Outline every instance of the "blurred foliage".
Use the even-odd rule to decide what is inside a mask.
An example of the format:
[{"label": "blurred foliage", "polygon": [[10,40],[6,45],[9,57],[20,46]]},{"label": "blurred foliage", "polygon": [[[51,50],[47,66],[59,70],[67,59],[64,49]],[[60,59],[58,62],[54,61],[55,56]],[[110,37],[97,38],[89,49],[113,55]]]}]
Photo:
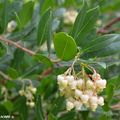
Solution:
[{"label": "blurred foliage", "polygon": [[[115,18],[120,17],[120,0],[88,0],[84,1],[84,5],[82,0],[0,0],[0,36],[3,36],[37,53],[37,54],[32,56],[20,49],[7,43],[0,41],[0,115],[10,115],[15,117],[15,120],[94,120],[92,119],[101,120],[119,120],[120,118],[120,69],[120,24],[119,22],[114,25],[110,28],[111,33],[105,35],[97,34],[97,30],[105,26],[111,19]],[[92,112],[86,109],[78,112],[74,110],[67,112],[65,106],[65,99],[59,96],[59,92],[57,86],[56,77],[58,74],[62,74],[71,63],[72,60],[76,54],[77,48],[81,51],[82,55],[80,56],[82,61],[95,67],[100,74],[108,81],[107,87],[103,94],[105,98],[105,104],[102,108],[98,108],[96,112]],[[26,105],[26,99],[23,95],[22,98],[18,93],[21,87],[24,80],[26,85],[29,79],[37,90],[36,94],[34,95],[35,99],[35,107],[31,108]],[[78,14],[74,25],[64,23],[64,14],[70,10],[76,10]],[[8,23],[13,20],[17,22],[17,27],[11,32],[7,32],[7,27]],[[63,61],[52,63],[51,59],[57,59],[57,57]],[[68,41],[68,46],[66,46],[66,41]],[[52,46],[54,41],[54,47]],[[115,104],[118,107],[114,107]],[[115,27],[117,29],[114,31]],[[5,91],[3,90],[5,87]]]}]

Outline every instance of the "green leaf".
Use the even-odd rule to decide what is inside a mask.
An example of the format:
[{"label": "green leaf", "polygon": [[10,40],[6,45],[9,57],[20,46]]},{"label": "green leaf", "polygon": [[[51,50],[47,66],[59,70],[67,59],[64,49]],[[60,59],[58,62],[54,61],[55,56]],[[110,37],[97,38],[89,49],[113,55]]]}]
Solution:
[{"label": "green leaf", "polygon": [[9,81],[6,82],[6,86],[8,90],[16,87],[16,86],[15,82],[9,80]]},{"label": "green leaf", "polygon": [[53,67],[53,64],[50,60],[50,59],[45,56],[41,54],[37,54],[32,57],[39,62],[48,66]]},{"label": "green leaf", "polygon": [[85,72],[88,74],[94,74],[94,71],[90,68],[88,66],[84,66]]},{"label": "green leaf", "polygon": [[[38,25],[38,31],[37,31],[37,41],[39,45],[42,45],[44,43],[48,37],[46,38],[46,35],[50,35],[50,34],[47,34],[48,32],[46,32],[49,27],[51,25],[51,22],[50,21],[51,21],[51,16],[52,16],[52,13],[50,8],[45,11],[42,16],[40,17],[39,25]],[[49,32],[51,32],[49,31]],[[50,36],[49,36],[50,37]],[[50,39],[50,38],[49,39]]]},{"label": "green leaf", "polygon": [[13,68],[9,67],[7,70],[8,75],[12,78],[15,79],[19,76],[18,72]]},{"label": "green leaf", "polygon": [[46,34],[44,38],[46,41],[47,39],[47,47],[49,55],[51,51],[51,47],[52,35],[52,18],[53,16],[51,11],[49,18],[49,20],[46,27],[46,33],[45,31]]},{"label": "green leaf", "polygon": [[18,25],[20,29],[24,27],[31,19],[33,14],[34,2],[30,1],[26,3],[25,3],[22,8],[18,14],[18,16],[16,13],[16,17]]},{"label": "green leaf", "polygon": [[62,116],[57,119],[59,120],[74,120],[74,119],[76,115],[76,114],[75,110],[73,110],[71,111],[66,113],[62,115]]},{"label": "green leaf", "polygon": [[61,111],[65,109],[65,102],[64,97],[58,97],[52,104],[53,106],[51,112],[55,115],[56,115]]},{"label": "green leaf", "polygon": [[44,120],[44,117],[42,109],[41,101],[41,97],[39,96],[37,96],[36,99],[36,116],[37,120]]},{"label": "green leaf", "polygon": [[96,31],[97,31],[95,27],[92,29],[91,29],[89,33],[85,36],[84,40],[80,41],[80,45],[83,49],[84,47],[84,46],[88,45],[90,41],[91,41],[96,38],[97,35]]},{"label": "green leaf", "polygon": [[113,84],[115,89],[116,90],[120,88],[120,74],[119,76],[115,76],[108,81],[108,84]]},{"label": "green leaf", "polygon": [[110,110],[110,106],[109,106],[108,102],[105,101],[104,103],[104,107],[103,105],[102,107],[105,112],[108,112]]},{"label": "green leaf", "polygon": [[107,98],[106,100],[109,102],[110,102],[114,93],[114,85],[110,84],[108,84],[106,88],[106,92]]},{"label": "green leaf", "polygon": [[8,115],[9,114],[7,110],[4,105],[0,104],[0,115]]},{"label": "green leaf", "polygon": [[11,101],[7,100],[8,101],[4,101],[4,103],[3,103],[7,110],[10,112],[13,110],[13,103]]},{"label": "green leaf", "polygon": [[48,120],[57,120],[57,119],[51,112],[48,116]]},{"label": "green leaf", "polygon": [[0,42],[0,57],[2,57],[6,52],[6,46],[4,44]]},{"label": "green leaf", "polygon": [[54,0],[44,0],[43,4],[42,5],[41,11],[42,13],[48,9],[50,6],[52,8],[55,4],[56,1]]},{"label": "green leaf", "polygon": [[71,32],[71,36],[76,39],[76,35],[77,36],[79,32],[82,28],[86,14],[87,10],[87,5],[86,0],[84,0],[83,3],[82,7],[75,21],[73,28]]},{"label": "green leaf", "polygon": [[77,51],[77,47],[75,42],[73,38],[65,33],[64,32],[60,32],[60,33],[55,34],[54,39],[54,46],[56,53],[56,54],[58,57],[59,58],[62,60],[66,61],[70,60],[75,57]]},{"label": "green leaf", "polygon": [[15,112],[19,112],[20,120],[26,120],[28,116],[28,109],[26,105],[26,101],[25,97],[17,97],[19,98],[15,100],[14,103],[14,110]]},{"label": "green leaf", "polygon": [[94,23],[95,25],[97,18],[98,20],[99,12],[99,7],[98,6],[94,8],[87,11],[83,24],[80,30],[79,29],[79,34],[78,32],[76,39],[75,37],[76,43],[80,46],[81,45],[81,41],[83,41],[89,32],[94,28]]},{"label": "green leaf", "polygon": [[100,120],[106,120],[111,119],[106,115],[101,115],[99,119]]},{"label": "green leaf", "polygon": [[104,35],[97,38],[93,40],[84,47],[83,49],[85,53],[89,53],[88,57],[89,56],[102,56],[100,57],[105,56],[111,55],[120,51],[120,46],[119,48],[120,44],[120,35],[118,34],[107,34],[109,35]]},{"label": "green leaf", "polygon": [[11,63],[13,68],[14,68],[19,71],[21,71],[22,67],[21,66],[23,62],[25,53],[23,53],[25,52],[20,49],[16,49],[14,53],[14,57]]},{"label": "green leaf", "polygon": [[106,67],[106,63],[102,62],[94,62],[96,63],[105,69],[106,69],[107,65]]},{"label": "green leaf", "polygon": [[106,69],[106,63],[104,62],[100,62],[90,59],[91,60],[86,60],[80,59],[81,62],[89,64],[96,64],[100,66],[105,69]]},{"label": "green leaf", "polygon": [[89,115],[89,111],[83,111],[79,112],[81,113],[83,120],[87,120]]},{"label": "green leaf", "polygon": [[0,23],[3,31],[1,32],[5,32],[7,26],[8,18],[8,7],[9,1],[8,0],[4,0],[3,4],[2,15],[1,14],[2,19],[0,19]]}]

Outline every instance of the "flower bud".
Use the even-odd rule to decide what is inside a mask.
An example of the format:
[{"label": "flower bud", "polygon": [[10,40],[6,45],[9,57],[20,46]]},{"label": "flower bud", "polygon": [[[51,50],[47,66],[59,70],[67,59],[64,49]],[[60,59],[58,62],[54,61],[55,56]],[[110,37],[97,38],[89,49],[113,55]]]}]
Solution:
[{"label": "flower bud", "polygon": [[93,111],[95,111],[98,105],[99,104],[95,103],[91,105],[90,106]]},{"label": "flower bud", "polygon": [[94,84],[91,80],[87,80],[86,85],[86,86],[88,89],[93,88],[94,88]]},{"label": "flower bud", "polygon": [[67,100],[73,103],[75,102],[75,99],[73,97],[69,97]]},{"label": "flower bud", "polygon": [[32,100],[34,98],[32,94],[33,93],[28,92],[24,94],[26,95],[25,96],[28,100]]},{"label": "flower bud", "polygon": [[24,90],[20,90],[19,93],[21,96],[25,95],[25,91]]},{"label": "flower bud", "polygon": [[74,108],[74,104],[72,102],[68,101],[67,102],[66,106],[68,111],[69,111]]},{"label": "flower bud", "polygon": [[101,77],[98,73],[94,73],[92,76],[92,79],[95,80],[100,80],[101,78]]},{"label": "flower bud", "polygon": [[71,81],[73,82],[69,82],[69,85],[71,89],[76,89],[77,82],[75,81]]},{"label": "flower bud", "polygon": [[35,94],[37,90],[36,88],[32,88],[31,90],[33,94]]},{"label": "flower bud", "polygon": [[30,104],[29,100],[28,102],[27,100],[26,105],[29,106]]},{"label": "flower bud", "polygon": [[10,32],[14,31],[16,29],[17,23],[13,20],[9,22],[7,26],[7,31]]},{"label": "flower bud", "polygon": [[89,96],[92,96],[93,95],[93,91],[91,90],[86,90],[83,92]]},{"label": "flower bud", "polygon": [[66,75],[66,79],[69,81],[74,81],[74,77],[72,75],[68,75],[67,77]]},{"label": "flower bud", "polygon": [[76,99],[80,98],[81,94],[82,96],[82,91],[81,91],[77,89],[75,91],[75,97]]},{"label": "flower bud", "polygon": [[74,105],[76,109],[76,110],[80,110],[82,106],[82,103],[80,101],[76,101],[75,100]]},{"label": "flower bud", "polygon": [[88,102],[89,98],[89,96],[87,95],[81,95],[81,98],[80,96],[82,103],[86,104]]},{"label": "flower bud", "polygon": [[58,82],[62,80],[64,80],[64,76],[62,75],[58,75],[57,79],[58,81]]},{"label": "flower bud", "polygon": [[104,104],[104,98],[103,97],[99,97],[98,100],[98,104],[101,106],[105,105]]},{"label": "flower bud", "polygon": [[107,88],[106,87],[106,80],[96,80],[96,86],[101,89]]},{"label": "flower bud", "polygon": [[1,94],[5,94],[7,91],[7,90],[5,86],[2,86],[1,89]]},{"label": "flower bud", "polygon": [[58,81],[59,87],[63,89],[67,87],[68,81],[63,79],[64,80],[60,80],[59,83]]},{"label": "flower bud", "polygon": [[35,105],[35,103],[34,102],[30,102],[29,105],[32,109]]},{"label": "flower bud", "polygon": [[65,95],[67,98],[69,97],[72,97],[74,95],[74,91],[69,88],[71,87],[66,87],[65,91],[64,89]]},{"label": "flower bud", "polygon": [[77,87],[80,89],[82,89],[84,85],[84,81],[81,79],[80,78],[77,82]]},{"label": "flower bud", "polygon": [[91,105],[96,104],[97,104],[97,97],[95,96],[93,96],[89,98],[89,101]]}]

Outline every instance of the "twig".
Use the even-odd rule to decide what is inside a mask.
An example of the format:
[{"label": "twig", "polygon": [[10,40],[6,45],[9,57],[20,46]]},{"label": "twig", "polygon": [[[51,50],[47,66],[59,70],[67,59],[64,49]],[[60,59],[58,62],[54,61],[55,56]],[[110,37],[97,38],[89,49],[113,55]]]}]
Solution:
[{"label": "twig", "polygon": [[35,52],[32,51],[24,47],[13,41],[5,38],[1,36],[0,35],[0,40],[11,45],[13,45],[18,48],[26,52],[31,55],[35,55]]},{"label": "twig", "polygon": [[111,106],[112,109],[115,110],[120,110],[120,102],[116,104]]},{"label": "twig", "polygon": [[39,81],[40,80],[47,76],[53,72],[53,69],[52,68],[48,68],[48,69],[42,72],[40,76],[38,76]]},{"label": "twig", "polygon": [[[29,54],[33,56],[34,54],[35,56],[36,52],[34,52],[18,44],[18,43],[3,37],[4,36],[0,36],[0,41],[3,41],[4,43],[12,45],[16,47]],[[61,60],[59,59],[55,60],[51,59],[50,58],[51,62],[56,63],[60,62]]]},{"label": "twig", "polygon": [[1,76],[6,80],[11,80],[11,78],[7,75],[1,71],[0,72],[0,76]]},{"label": "twig", "polygon": [[111,26],[112,28],[112,24],[113,25],[120,21],[120,17],[118,17],[113,19],[109,22],[109,23],[99,30],[97,31],[98,35],[100,33],[101,34],[105,34],[110,32],[108,30]]}]

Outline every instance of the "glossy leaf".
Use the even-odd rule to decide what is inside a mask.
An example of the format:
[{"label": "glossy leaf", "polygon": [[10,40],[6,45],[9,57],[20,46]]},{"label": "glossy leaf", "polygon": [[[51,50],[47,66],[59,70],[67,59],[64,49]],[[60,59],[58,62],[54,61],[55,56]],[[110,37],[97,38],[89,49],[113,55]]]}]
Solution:
[{"label": "glossy leaf", "polygon": [[0,57],[2,57],[6,52],[6,46],[4,44],[0,42]]},{"label": "glossy leaf", "polygon": [[38,96],[36,98],[36,116],[37,120],[44,120],[43,111],[42,111],[41,98],[42,97]]},{"label": "glossy leaf", "polygon": [[48,120],[57,120],[57,119],[51,112],[48,116]]},{"label": "glossy leaf", "polygon": [[52,67],[53,65],[49,58],[48,58],[45,56],[41,54],[37,54],[32,57],[39,62],[48,66]]},{"label": "glossy leaf", "polygon": [[0,20],[0,24],[2,28],[2,32],[5,32],[7,26],[8,18],[8,7],[9,3],[8,0],[4,0],[2,6],[2,10],[1,11],[2,13],[1,18],[3,19]]},{"label": "glossy leaf", "polygon": [[110,34],[108,35],[104,35],[97,38],[93,40],[85,46],[84,51],[89,53],[89,55],[94,56],[106,56],[111,55],[120,51],[120,46],[119,48],[120,44],[120,35],[118,34]]},{"label": "glossy leaf", "polygon": [[[28,109],[26,105],[26,101],[25,97],[19,97],[15,100],[14,105],[14,110],[12,111],[16,111],[19,112],[20,118],[22,120],[26,120],[28,116]],[[22,106],[22,107],[21,108],[21,106]]]},{"label": "glossy leaf", "polygon": [[64,106],[65,108],[65,101],[64,97],[59,97],[52,103],[53,105],[53,106],[51,110],[51,112],[55,115],[57,115],[57,113],[65,109]]},{"label": "glossy leaf", "polygon": [[71,32],[71,36],[76,39],[77,36],[79,32],[82,28],[86,14],[87,10],[87,5],[86,0],[84,0],[83,3],[83,5],[75,21],[73,28]]},{"label": "glossy leaf", "polygon": [[[51,24],[51,15],[52,17],[51,9],[50,8],[46,10],[40,18],[39,25],[38,24],[37,38],[38,45],[41,45],[48,39],[50,39],[50,32],[52,31],[48,31],[47,33],[47,30]],[[46,37],[47,35],[47,38]]]},{"label": "glossy leaf", "polygon": [[110,102],[114,93],[114,85],[110,84],[108,84],[106,90],[107,97],[107,101]]},{"label": "glossy leaf", "polygon": [[33,14],[34,2],[30,1],[26,3],[25,3],[22,8],[18,14],[16,14],[17,23],[18,23],[20,29],[24,27],[31,19]]},{"label": "glossy leaf", "polygon": [[96,7],[87,11],[83,24],[83,25],[79,31],[79,32],[76,38],[75,39],[77,44],[80,45],[81,45],[81,41],[83,41],[88,33],[93,29],[94,25],[95,24],[97,19],[98,19],[99,13],[99,7]]},{"label": "glossy leaf", "polygon": [[75,116],[76,116],[76,112],[73,110],[64,114],[59,118],[57,119],[60,120],[74,120]]},{"label": "glossy leaf", "polygon": [[44,0],[41,10],[43,10],[40,12],[42,12],[46,11],[49,7],[53,7],[55,4],[55,0]]},{"label": "glossy leaf", "polygon": [[46,34],[44,38],[46,41],[47,39],[47,48],[49,55],[51,51],[52,35],[52,20],[53,16],[51,11],[49,18],[49,20],[47,24],[46,31],[45,30]]},{"label": "glossy leaf", "polygon": [[6,109],[4,105],[0,104],[0,115],[4,115],[2,114],[6,115],[10,114],[9,113],[7,109]]},{"label": "glossy leaf", "polygon": [[54,46],[56,53],[57,57],[61,59],[62,60],[66,61],[70,60],[75,57],[77,51],[77,47],[75,42],[73,38],[70,36],[63,32],[55,34],[54,39]]}]

